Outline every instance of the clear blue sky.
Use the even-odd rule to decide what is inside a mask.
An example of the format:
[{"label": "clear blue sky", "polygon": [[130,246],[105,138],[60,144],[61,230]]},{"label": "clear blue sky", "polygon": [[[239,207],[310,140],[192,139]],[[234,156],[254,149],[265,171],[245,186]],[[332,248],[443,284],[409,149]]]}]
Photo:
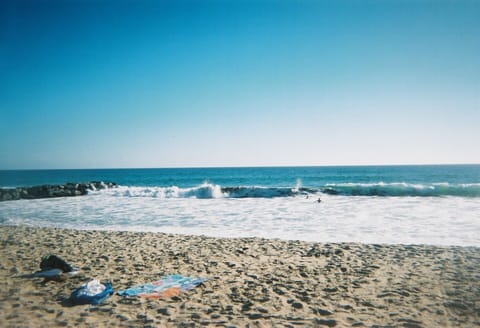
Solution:
[{"label": "clear blue sky", "polygon": [[7,1],[0,2],[0,169],[132,167],[391,164],[424,163],[480,163],[480,1],[423,1],[419,0],[345,1],[91,1]]}]

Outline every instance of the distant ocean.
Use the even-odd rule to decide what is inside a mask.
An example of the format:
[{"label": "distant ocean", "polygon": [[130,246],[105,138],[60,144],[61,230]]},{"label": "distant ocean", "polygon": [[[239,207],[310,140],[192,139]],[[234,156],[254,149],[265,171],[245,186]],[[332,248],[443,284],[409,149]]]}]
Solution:
[{"label": "distant ocean", "polygon": [[81,229],[145,231],[229,237],[258,237],[325,242],[348,242],[480,246],[480,165],[427,165],[421,166],[378,166],[222,168],[118,169],[72,170],[30,170],[0,171],[0,188],[74,182],[106,181],[118,183],[118,188],[90,192],[87,196],[62,198],[6,201],[0,203],[0,224]]}]

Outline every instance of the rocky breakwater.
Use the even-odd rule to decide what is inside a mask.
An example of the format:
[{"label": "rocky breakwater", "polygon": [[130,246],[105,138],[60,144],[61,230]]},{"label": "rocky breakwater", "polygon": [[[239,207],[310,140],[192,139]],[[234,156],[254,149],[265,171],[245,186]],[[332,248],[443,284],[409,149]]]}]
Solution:
[{"label": "rocky breakwater", "polygon": [[88,191],[92,191],[116,187],[116,183],[111,182],[93,181],[94,182],[82,183],[68,183],[60,185],[44,185],[28,187],[6,188],[0,188],[0,201],[4,201],[24,199],[53,198],[51,197],[66,197],[86,195]]}]

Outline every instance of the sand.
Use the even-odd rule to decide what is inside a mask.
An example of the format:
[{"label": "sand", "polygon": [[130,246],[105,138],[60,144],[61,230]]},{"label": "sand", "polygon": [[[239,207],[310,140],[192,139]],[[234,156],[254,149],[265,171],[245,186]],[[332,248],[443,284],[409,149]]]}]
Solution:
[{"label": "sand", "polygon": [[[251,238],[229,239],[150,233],[83,231],[56,229],[0,226],[0,327],[7,327],[219,327],[435,327],[480,327],[480,248],[391,245],[324,244]],[[116,290],[157,280],[164,275],[177,273],[189,276],[209,278],[207,282],[191,291],[168,299],[152,300],[114,296],[97,306],[90,305],[70,306],[66,300],[73,289],[94,278],[111,282]],[[51,253],[56,254],[82,270],[79,274],[60,281],[44,281],[40,278],[27,278],[23,275],[38,271],[41,257]]]}]

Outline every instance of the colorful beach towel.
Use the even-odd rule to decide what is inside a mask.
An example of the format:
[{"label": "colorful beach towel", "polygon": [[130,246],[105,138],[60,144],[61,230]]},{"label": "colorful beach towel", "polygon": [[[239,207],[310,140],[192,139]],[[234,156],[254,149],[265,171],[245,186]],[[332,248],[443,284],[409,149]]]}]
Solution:
[{"label": "colorful beach towel", "polygon": [[120,291],[117,294],[121,296],[137,296],[145,298],[154,299],[166,298],[178,295],[194,288],[208,279],[200,278],[187,277],[180,275],[168,275],[157,281],[137,286]]}]

